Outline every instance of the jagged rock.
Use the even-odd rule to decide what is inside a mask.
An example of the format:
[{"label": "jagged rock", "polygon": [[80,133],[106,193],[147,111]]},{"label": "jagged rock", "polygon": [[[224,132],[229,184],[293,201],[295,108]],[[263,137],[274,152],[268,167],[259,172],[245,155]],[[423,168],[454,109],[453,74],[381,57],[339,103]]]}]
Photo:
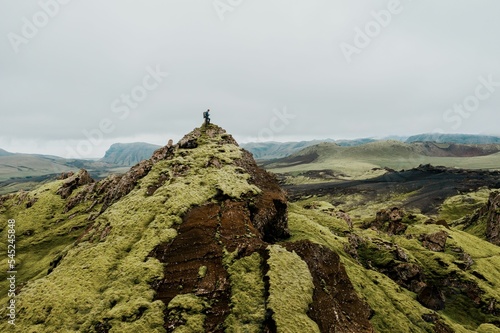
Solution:
[{"label": "jagged rock", "polygon": [[344,220],[348,225],[351,230],[353,229],[353,225],[351,217],[347,213],[342,210],[341,210],[337,212],[336,212],[335,216]]},{"label": "jagged rock", "polygon": [[440,225],[446,227],[447,229],[451,229],[450,228],[446,220],[442,219],[437,221],[431,218],[425,221],[424,224],[431,224]]},{"label": "jagged rock", "polygon": [[197,141],[193,139],[192,140],[188,140],[184,139],[179,142],[179,147],[185,149],[193,149],[198,147],[198,145]]},{"label": "jagged rock", "polygon": [[455,331],[441,320],[440,320],[435,323],[434,330],[435,333],[455,333]]},{"label": "jagged rock", "polygon": [[428,314],[425,314],[421,316],[424,321],[431,323],[433,323],[439,320],[440,317],[439,316],[437,313],[432,313]]},{"label": "jagged rock", "polygon": [[389,225],[389,229],[388,227],[387,232],[389,235],[399,235],[404,234],[408,226],[404,224],[399,221],[395,222],[391,222]]},{"label": "jagged rock", "polygon": [[275,176],[257,166],[251,154],[247,151],[243,150],[243,157],[235,162],[251,176],[249,182],[259,187],[263,192],[254,199],[255,203],[249,206],[251,213],[251,219],[253,224],[261,234],[266,242],[273,242],[288,238],[290,234],[288,229],[287,202],[284,191],[280,188],[279,184]]},{"label": "jagged rock", "polygon": [[469,228],[476,224],[486,223],[486,229],[485,238],[490,242],[496,245],[500,245],[500,192],[491,192],[487,204],[480,208],[473,214],[462,219],[461,223],[459,223],[463,225],[463,228]]},{"label": "jagged rock", "polygon": [[464,253],[460,253],[459,257],[459,261],[456,261],[455,264],[460,268],[463,270],[467,270],[475,263],[471,256],[469,254],[462,252]]},{"label": "jagged rock", "polygon": [[451,229],[450,228],[446,220],[442,219],[440,220],[439,220],[434,224],[439,225],[446,227],[447,229]]},{"label": "jagged rock", "polygon": [[[162,160],[169,159],[173,157],[176,146],[165,146],[155,151],[150,159],[142,161],[134,166],[123,175],[112,175],[98,182],[94,182],[89,184],[77,195],[69,200],[66,204],[65,212],[69,211],[76,206],[81,203],[89,200],[94,202],[91,209],[98,204],[103,204],[98,214],[92,214],[92,219],[95,219],[98,215],[103,213],[107,208],[129,193],[136,185],[139,180],[148,174],[154,164]],[[155,186],[148,188],[148,194],[152,195],[161,184],[167,179],[160,177],[159,183]]]},{"label": "jagged rock", "polygon": [[58,180],[63,180],[68,178],[74,175],[74,172],[70,171],[71,172],[65,172],[59,175],[61,176],[57,177]]},{"label": "jagged rock", "polygon": [[424,306],[428,308],[437,311],[445,309],[445,297],[442,291],[437,287],[433,285],[428,285],[423,288],[417,296],[417,300]]},{"label": "jagged rock", "polygon": [[359,259],[359,255],[357,250],[359,246],[365,242],[363,238],[358,235],[354,233],[351,233],[347,235],[349,243],[345,244],[344,245],[344,251],[352,257],[358,261]]},{"label": "jagged rock", "polygon": [[422,272],[421,268],[417,265],[412,263],[402,263],[397,265],[394,269],[394,270],[397,274],[399,279],[404,283],[404,282],[409,281],[413,279],[419,275],[423,273]]},{"label": "jagged rock", "polygon": [[487,309],[487,313],[492,314],[498,314],[498,310],[497,312],[496,307],[497,300],[495,299],[491,299],[489,302]]},{"label": "jagged rock", "polygon": [[89,184],[95,182],[90,175],[87,170],[81,169],[77,174],[73,174],[71,177],[67,178],[61,187],[57,192],[64,200],[69,197],[75,189],[81,186]]},{"label": "jagged rock", "polygon": [[344,250],[359,262],[369,269],[377,270],[387,276],[399,285],[418,294],[426,285],[424,274],[424,270],[418,264],[409,262],[409,258],[405,251],[397,245],[389,242],[385,242],[377,239],[365,239],[353,233],[348,235],[349,245],[344,245]]},{"label": "jagged rock", "polygon": [[455,272],[442,279],[443,280],[439,281],[441,290],[443,291],[445,296],[451,300],[458,294],[464,295],[468,297],[476,306],[482,305],[486,307],[488,305],[482,301],[481,296],[484,292],[480,288],[476,282],[472,281],[466,280],[461,276]]},{"label": "jagged rock", "polygon": [[489,200],[487,206],[487,225],[486,236],[488,241],[496,245],[500,245],[500,192],[495,192],[490,194]]},{"label": "jagged rock", "polygon": [[404,214],[399,208],[395,207],[391,209],[391,210],[389,213],[389,218],[391,222],[397,222],[402,221]]},{"label": "jagged rock", "polygon": [[422,241],[422,245],[428,249],[435,252],[444,252],[448,235],[448,233],[444,231],[440,231],[432,234],[422,235],[420,236],[419,240]]},{"label": "jagged rock", "polygon": [[396,245],[395,247],[396,247],[395,253],[397,257],[397,259],[402,260],[400,261],[408,262],[408,259],[409,261],[408,255],[403,249]]},{"label": "jagged rock", "polygon": [[156,163],[161,160],[165,160],[172,156],[177,146],[169,145],[167,145],[167,146],[157,149],[153,154],[150,160],[154,163]]},{"label": "jagged rock", "polygon": [[402,222],[403,218],[406,214],[404,210],[394,207],[390,209],[384,209],[377,212],[375,220],[371,223],[370,223],[368,227],[373,227],[379,230],[387,232],[390,235],[399,235],[404,234],[408,226]]}]

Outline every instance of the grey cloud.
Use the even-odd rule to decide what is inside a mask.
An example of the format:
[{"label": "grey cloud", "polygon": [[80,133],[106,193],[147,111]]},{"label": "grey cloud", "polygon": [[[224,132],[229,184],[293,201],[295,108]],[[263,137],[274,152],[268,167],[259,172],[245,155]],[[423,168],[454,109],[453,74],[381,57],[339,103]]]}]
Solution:
[{"label": "grey cloud", "polygon": [[[273,119],[273,110],[285,107],[297,117],[274,135],[275,139],[298,138],[343,138],[411,134],[441,129],[447,132],[465,132],[498,134],[500,88],[457,128],[443,119],[443,112],[474,92],[478,77],[493,74],[500,83],[500,44],[495,42],[500,23],[497,19],[500,4],[493,0],[479,2],[470,0],[417,1],[401,0],[403,10],[348,64],[339,47],[342,42],[353,43],[354,29],[372,20],[371,12],[386,9],[389,1],[373,1],[368,4],[349,1],[244,1],[226,14],[221,22],[211,1],[92,1],[70,1],[25,45],[20,45],[20,53],[14,53],[8,39],[9,32],[20,34],[24,16],[29,19],[40,9],[37,1],[1,1],[0,17],[0,97],[1,123],[0,142],[7,151],[13,138],[20,142],[68,141],[74,143],[85,139],[83,132],[96,129],[103,118],[112,119],[116,129],[105,134],[106,144],[115,140],[140,139],[147,136],[181,135],[202,123],[201,112],[208,108],[213,110],[212,119],[239,138],[257,138]],[[148,67],[160,65],[170,75],[122,120],[112,111],[112,103],[141,83]],[[31,152],[38,147],[18,144],[15,149]],[[44,3],[59,0],[40,0]]]}]

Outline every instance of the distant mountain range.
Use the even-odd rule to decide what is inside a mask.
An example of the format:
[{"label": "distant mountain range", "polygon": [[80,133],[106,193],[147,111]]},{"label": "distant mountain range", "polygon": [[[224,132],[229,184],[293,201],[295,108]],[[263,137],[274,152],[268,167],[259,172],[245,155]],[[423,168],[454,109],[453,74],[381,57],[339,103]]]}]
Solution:
[{"label": "distant mountain range", "polygon": [[65,159],[60,157],[47,155],[12,153],[0,148],[0,194],[12,192],[22,189],[29,190],[41,182],[52,179],[63,173],[75,172],[83,168],[89,171],[92,177],[99,179],[113,173],[122,173],[127,171],[128,167],[133,166],[143,160],[150,158],[154,151],[161,146],[145,143],[118,143],[112,145],[108,150],[103,158],[97,161],[93,160],[75,159]]},{"label": "distant mountain range", "polygon": [[422,134],[409,137],[406,141],[407,143],[416,142],[426,142],[447,143],[470,144],[500,144],[500,137],[494,136],[479,135],[457,134],[446,134],[432,133],[430,134]]},{"label": "distant mountain range", "polygon": [[[143,160],[150,158],[154,151],[161,146],[142,142],[134,143],[115,143],[106,152],[104,157],[100,160],[66,159],[55,156],[12,153],[0,148],[0,194],[21,189],[29,189],[37,182],[46,180],[65,172],[77,171],[82,168],[87,169],[93,177],[99,179],[111,173],[120,173]],[[400,145],[390,145],[384,144],[380,146],[381,150],[372,148],[378,147],[369,145],[383,140],[368,137],[354,140],[335,140],[331,139],[281,143],[277,142],[247,143],[241,146],[252,153],[255,159],[263,161],[284,158],[298,153],[302,156],[307,155],[307,148],[327,143],[329,152],[324,152],[325,146],[318,150],[326,157],[337,151],[344,155],[354,154],[353,158],[365,159],[368,155],[381,157],[381,154],[389,154],[401,157],[408,154],[399,155],[396,150],[401,149]],[[461,144],[500,144],[500,137],[476,135],[454,134],[422,134],[407,138],[403,137],[390,137],[396,143],[428,142],[432,141],[439,144],[445,142]],[[450,146],[452,147],[432,148],[433,152],[414,151],[415,147],[410,155],[421,156],[438,156],[456,153],[460,156],[477,156],[479,148]],[[360,147],[367,147],[351,150],[339,150],[334,147]],[[317,152],[316,148],[311,148]],[[405,151],[410,148],[406,147]]]},{"label": "distant mountain range", "polygon": [[267,160],[283,158],[294,154],[305,148],[326,142],[335,144],[341,147],[353,147],[362,145],[373,142],[391,140],[409,143],[416,142],[454,143],[461,144],[500,144],[500,137],[481,135],[455,134],[440,134],[433,133],[429,134],[421,134],[409,137],[394,136],[390,136],[382,138],[365,138],[350,140],[337,140],[331,139],[294,142],[253,142],[241,144],[243,148],[251,152],[256,160]]},{"label": "distant mountain range", "polygon": [[8,152],[2,149],[0,149],[0,156],[6,156],[13,155],[13,153]]},{"label": "distant mountain range", "polygon": [[142,142],[137,142],[133,143],[116,143],[111,146],[106,152],[104,157],[99,161],[103,162],[123,166],[131,166],[136,164],[142,161],[150,158],[155,150],[161,148],[161,146]]},{"label": "distant mountain range", "polygon": [[330,139],[293,142],[254,142],[241,144],[241,147],[251,152],[256,160],[264,160],[287,157],[305,148],[326,142],[330,143],[334,143],[340,146],[356,146],[377,141],[376,139],[368,138],[361,138],[363,139],[347,140],[336,140]]}]

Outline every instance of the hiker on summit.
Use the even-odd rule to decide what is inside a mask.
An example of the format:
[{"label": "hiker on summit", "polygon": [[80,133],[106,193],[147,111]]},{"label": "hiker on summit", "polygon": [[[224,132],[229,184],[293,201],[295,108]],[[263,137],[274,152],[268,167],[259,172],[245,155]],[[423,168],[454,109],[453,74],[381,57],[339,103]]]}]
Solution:
[{"label": "hiker on summit", "polygon": [[207,109],[207,111],[203,112],[203,116],[205,120],[205,124],[208,125],[210,124],[210,114],[209,116],[210,109]]}]

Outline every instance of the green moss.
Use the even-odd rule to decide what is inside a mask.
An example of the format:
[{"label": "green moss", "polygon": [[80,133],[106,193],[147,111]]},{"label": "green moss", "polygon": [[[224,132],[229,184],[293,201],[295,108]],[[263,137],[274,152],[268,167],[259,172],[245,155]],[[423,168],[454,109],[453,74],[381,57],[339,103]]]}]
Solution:
[{"label": "green moss", "polygon": [[231,287],[231,313],[227,318],[225,322],[225,332],[232,333],[242,332],[255,333],[262,331],[262,323],[264,322],[266,309],[265,306],[265,288],[261,269],[262,259],[258,253],[253,253],[252,255],[239,259],[228,265],[227,270],[230,275]]},{"label": "green moss", "polygon": [[199,270],[198,271],[198,278],[204,278],[206,276],[207,270],[207,266],[200,266]]},{"label": "green moss", "polygon": [[350,231],[346,222],[335,217],[330,216],[323,213],[307,210],[302,208],[296,204],[289,204],[289,213],[288,218],[290,231],[292,236],[290,241],[304,240],[304,239],[333,248],[339,251],[341,251],[347,242],[347,238],[338,236]]},{"label": "green moss", "polygon": [[[16,219],[16,244],[17,284],[21,285],[32,279],[42,277],[46,275],[52,261],[57,257],[63,254],[67,248],[76,240],[88,223],[86,216],[81,215],[69,218],[69,213],[63,214],[65,202],[55,193],[63,181],[57,181],[42,186],[29,193],[23,192],[13,195],[10,199],[3,203],[0,219],[5,222],[10,219]],[[6,296],[7,284],[2,271],[0,275],[0,297]],[[0,248],[3,253],[7,253],[7,246],[6,242],[0,242]],[[0,231],[0,239],[7,239],[7,229]],[[33,199],[37,200],[30,208],[26,208],[27,202]]]},{"label": "green moss", "polygon": [[478,333],[500,333],[500,328],[491,324],[483,324],[479,326],[477,330]]},{"label": "green moss", "polygon": [[169,317],[172,320],[185,322],[184,324],[176,328],[173,332],[176,333],[205,333],[204,324],[206,316],[203,312],[209,308],[209,304],[204,300],[192,294],[181,294],[173,298],[168,305]]},{"label": "green moss", "polygon": [[364,269],[360,266],[352,263],[346,263],[345,266],[350,279],[359,295],[366,300],[374,312],[371,322],[377,332],[405,332],[409,333],[432,332],[431,325],[422,320],[421,316],[430,311],[419,304],[415,299],[415,295],[403,289],[390,279],[383,274],[369,270]]},{"label": "green moss", "polygon": [[479,325],[495,320],[495,316],[486,314],[479,309],[470,298],[469,299],[466,295],[458,294],[453,296],[453,298],[448,297],[446,307],[442,312],[449,320],[460,325],[465,328],[472,331],[476,331]]},{"label": "green moss", "polygon": [[392,253],[392,249],[388,249],[384,247],[377,246],[371,242],[360,244],[357,250],[361,261],[368,267],[372,266],[379,267],[383,267],[387,266],[394,261],[394,256]]},{"label": "green moss", "polygon": [[307,316],[307,312],[312,301],[312,295],[314,287],[313,281],[307,265],[295,252],[290,252],[278,245],[268,246],[269,256],[268,262],[269,268],[268,276],[270,285],[269,289],[268,306],[273,312],[273,317],[277,326],[277,332],[320,332],[317,324]]},{"label": "green moss", "polygon": [[481,190],[451,197],[446,199],[440,208],[439,213],[439,218],[444,219],[451,222],[462,218],[467,215],[471,214],[478,208],[479,208],[487,203],[491,190],[487,189],[481,189]]}]

